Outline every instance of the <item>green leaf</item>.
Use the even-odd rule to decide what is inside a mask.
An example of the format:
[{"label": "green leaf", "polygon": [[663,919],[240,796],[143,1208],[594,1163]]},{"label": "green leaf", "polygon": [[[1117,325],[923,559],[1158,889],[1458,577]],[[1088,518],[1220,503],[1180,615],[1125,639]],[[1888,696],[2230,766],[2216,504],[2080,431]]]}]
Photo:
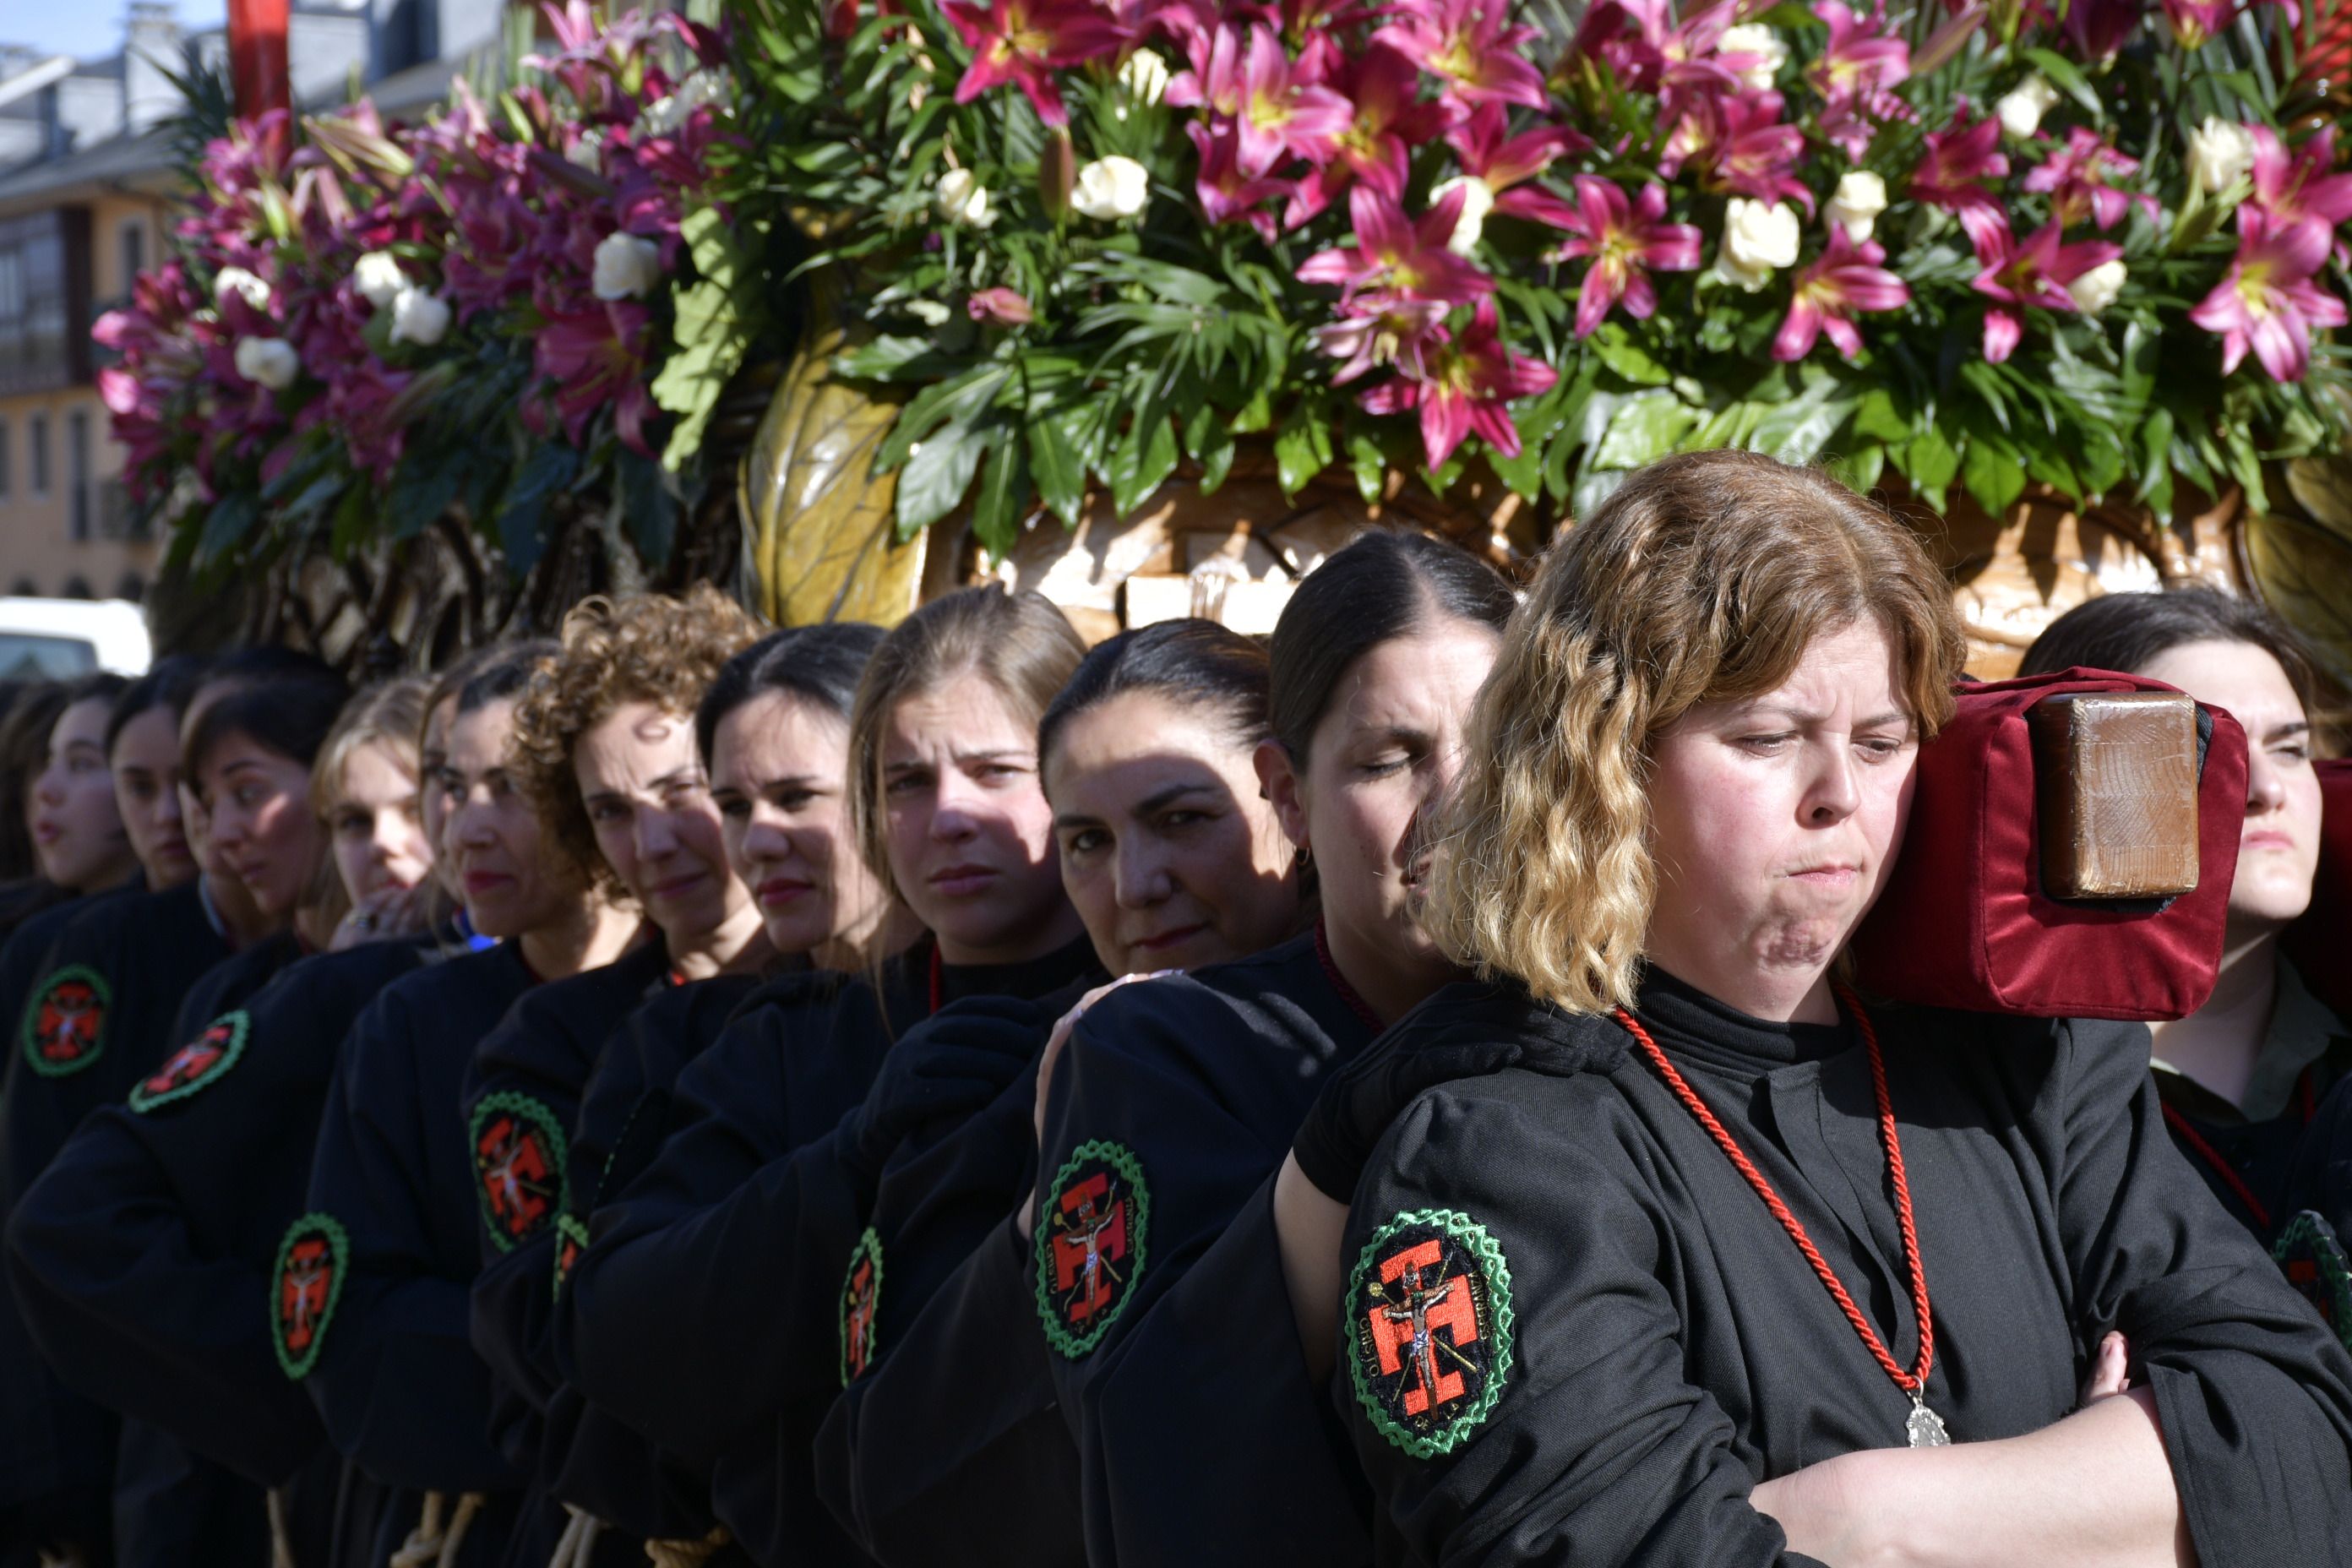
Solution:
[{"label": "green leaf", "polygon": [[1076,528],[1081,520],[1085,489],[1085,471],[1075,444],[1062,422],[1061,411],[1049,411],[1028,420],[1026,429],[1031,470],[1042,502],[1068,527]]},{"label": "green leaf", "polygon": [[1132,423],[1110,458],[1109,474],[1115,514],[1124,519],[1173,474],[1181,457],[1173,419],[1161,394],[1148,386],[1139,399]]},{"label": "green leaf", "polygon": [[1915,433],[1913,424],[1901,414],[1892,395],[1883,388],[1874,387],[1864,394],[1855,409],[1853,428],[1855,437],[1890,443],[1901,443],[1911,439]]},{"label": "green leaf", "polygon": [[1644,386],[1664,386],[1672,379],[1672,373],[1634,341],[1626,328],[1617,321],[1606,321],[1588,341],[1588,345],[1609,368],[1629,382]]},{"label": "green leaf", "polygon": [[2073,62],[2047,48],[2029,47],[2020,52],[2033,63],[2049,80],[2074,100],[2095,123],[2105,121],[2105,107],[2098,93]]},{"label": "green leaf", "polygon": [[1307,399],[1292,408],[1275,441],[1278,482],[1286,499],[1295,496],[1332,463],[1333,455],[1329,430],[1319,407]]},{"label": "green leaf", "polygon": [[498,540],[510,575],[519,581],[537,563],[543,548],[541,523],[548,500],[571,484],[579,468],[579,453],[568,447],[554,442],[537,442],[509,484],[497,519]]},{"label": "green leaf", "polygon": [[1986,432],[1979,431],[1971,434],[1961,459],[1962,483],[1990,515],[1999,518],[2022,494],[2027,483],[2026,468],[2012,447]]},{"label": "green leaf", "polygon": [[1349,434],[1345,443],[1360,498],[1368,505],[1378,505],[1383,498],[1388,467],[1387,454],[1379,440],[1368,434],[1358,432]]},{"label": "green leaf", "polygon": [[1922,489],[1932,488],[1940,489],[1950,484],[1959,474],[1960,457],[1945,436],[1932,426],[1915,435],[1906,447],[1901,466],[1907,476]]},{"label": "green leaf", "polygon": [[237,490],[226,495],[213,506],[197,538],[194,563],[201,569],[215,563],[240,546],[259,520],[259,497],[250,490]]},{"label": "green leaf", "polygon": [[1193,455],[1202,466],[1200,490],[1202,495],[1212,494],[1219,489],[1229,475],[1235,453],[1236,445],[1232,432],[1223,416],[1213,418],[1204,439],[1194,445]]},{"label": "green leaf", "polygon": [[673,350],[650,386],[656,405],[679,416],[662,452],[662,463],[674,471],[682,469],[701,448],[710,417],[730,380],[740,367],[751,341],[751,332],[729,288],[709,279],[677,292]]},{"label": "green leaf", "polygon": [[1855,399],[1839,396],[1840,383],[1825,376],[1795,398],[1775,408],[1759,420],[1747,444],[1785,463],[1801,466],[1811,463],[1853,409]]},{"label": "green leaf", "polygon": [[985,450],[985,440],[972,426],[952,422],[937,429],[908,456],[898,481],[895,508],[899,539],[911,539],[954,510],[969,488]]},{"label": "green leaf", "polygon": [[1886,448],[1876,441],[1859,447],[1853,453],[1832,462],[1831,470],[1849,488],[1863,495],[1868,495],[1877,485],[1882,476],[1886,455]]},{"label": "green leaf", "polygon": [[395,473],[386,503],[387,521],[394,541],[415,537],[446,510],[463,479],[457,463],[444,456],[437,458],[427,451],[413,452]]},{"label": "green leaf", "polygon": [[1591,460],[1595,469],[1633,469],[1673,452],[1679,438],[1697,423],[1697,413],[1669,392],[1653,392],[1632,397],[1617,408]]},{"label": "green leaf", "polygon": [[2173,486],[2170,450],[2174,437],[2175,420],[2170,409],[2160,407],[2152,410],[2141,432],[2140,469],[2137,483],[2141,501],[2161,518],[2170,510]]},{"label": "green leaf", "polygon": [[974,500],[973,531],[990,563],[1003,558],[1015,544],[1031,489],[1023,443],[1008,429],[993,444]]}]

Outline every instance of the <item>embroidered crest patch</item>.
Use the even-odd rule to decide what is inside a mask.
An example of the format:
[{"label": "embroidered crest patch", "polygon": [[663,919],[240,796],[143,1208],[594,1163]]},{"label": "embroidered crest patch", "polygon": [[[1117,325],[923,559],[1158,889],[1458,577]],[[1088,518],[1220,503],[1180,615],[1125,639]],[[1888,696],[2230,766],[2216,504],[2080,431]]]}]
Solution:
[{"label": "embroidered crest patch", "polygon": [[1057,1173],[1036,1228],[1036,1301],[1049,1343],[1073,1360],[1087,1354],[1106,1334],[1139,1281],[1146,1262],[1150,1199],[1140,1163],[1130,1151],[1117,1142],[1090,1141],[1078,1146]]},{"label": "embroidered crest patch", "polygon": [[1388,1440],[1419,1458],[1450,1452],[1489,1414],[1501,1395],[1512,1364],[1514,1317],[1507,1265],[1493,1237],[1467,1215],[1449,1209],[1402,1212],[1381,1227],[1361,1253],[1349,1284],[1346,1317],[1352,1387],[1374,1426]]},{"label": "embroidered crest patch", "polygon": [[2273,1253],[2294,1286],[2312,1302],[2341,1342],[2352,1349],[2352,1260],[2330,1224],[2319,1215],[2307,1209],[2294,1215],[2281,1233]]},{"label": "embroidered crest patch", "polygon": [[104,1045],[104,1024],[110,999],[110,988],[102,975],[86,966],[69,965],[54,973],[32,997],[21,1024],[22,1043],[27,1065],[38,1075],[65,1077],[89,1067],[99,1058]]},{"label": "embroidered crest patch", "polygon": [[558,1215],[555,1221],[556,1236],[553,1267],[553,1293],[560,1297],[576,1261],[588,1244],[590,1237],[586,1225],[573,1215],[566,1213]]},{"label": "embroidered crest patch", "polygon": [[213,1022],[196,1039],[182,1047],[129,1092],[129,1109],[142,1114],[194,1095],[228,1073],[247,1049],[250,1029],[249,1015],[241,1009],[225,1015]]},{"label": "embroidered crest patch", "polygon": [[345,1231],[336,1220],[322,1212],[298,1216],[286,1233],[277,1257],[271,1318],[273,1342],[280,1366],[289,1379],[300,1380],[312,1369],[320,1352],[323,1338],[340,1299],[349,1261],[349,1242]]},{"label": "embroidered crest patch", "polygon": [[841,1375],[845,1388],[870,1365],[876,1343],[877,1307],[884,1272],[882,1246],[877,1232],[870,1226],[864,1230],[852,1253],[842,1292],[841,1315]]},{"label": "embroidered crest patch", "polygon": [[493,1244],[501,1251],[510,1251],[558,1215],[565,1205],[564,1181],[567,1142],[564,1131],[552,1112],[539,1100],[519,1093],[503,1091],[486,1096],[476,1108],[471,1125],[471,1143],[485,1222]]}]

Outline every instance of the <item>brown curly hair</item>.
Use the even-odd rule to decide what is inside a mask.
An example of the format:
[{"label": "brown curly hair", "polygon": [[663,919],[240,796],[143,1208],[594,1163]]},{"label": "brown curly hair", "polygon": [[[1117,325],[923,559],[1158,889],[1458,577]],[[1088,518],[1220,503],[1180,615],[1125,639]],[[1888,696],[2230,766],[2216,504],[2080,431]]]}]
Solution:
[{"label": "brown curly hair", "polygon": [[516,767],[520,787],[556,848],[582,871],[610,889],[615,879],[598,848],[574,773],[573,756],[582,736],[625,703],[646,700],[689,723],[704,691],[729,658],[758,637],[760,626],[739,604],[704,584],[680,598],[651,594],[585,599],[565,615],[558,656],[538,672],[516,705]]}]

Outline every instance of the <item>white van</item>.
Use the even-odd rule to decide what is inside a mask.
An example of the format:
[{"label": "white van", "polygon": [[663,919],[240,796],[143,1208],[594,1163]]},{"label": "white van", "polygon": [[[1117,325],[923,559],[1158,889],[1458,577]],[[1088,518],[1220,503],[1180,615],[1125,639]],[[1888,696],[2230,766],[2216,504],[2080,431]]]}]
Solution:
[{"label": "white van", "polygon": [[139,605],[123,600],[93,601],[26,597],[0,597],[0,679],[63,679],[101,669],[133,677],[145,673],[152,658],[151,640]]}]

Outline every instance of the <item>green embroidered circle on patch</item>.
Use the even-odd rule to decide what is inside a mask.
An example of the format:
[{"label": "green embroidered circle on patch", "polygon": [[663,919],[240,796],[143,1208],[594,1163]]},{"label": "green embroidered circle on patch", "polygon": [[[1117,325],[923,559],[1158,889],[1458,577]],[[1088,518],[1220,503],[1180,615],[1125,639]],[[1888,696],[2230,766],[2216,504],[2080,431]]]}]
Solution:
[{"label": "green embroidered circle on patch", "polygon": [[243,1057],[250,1037],[250,1016],[242,1009],[217,1017],[196,1039],[185,1045],[131,1090],[127,1103],[133,1112],[149,1113],[163,1106],[189,1098],[224,1077]]},{"label": "green embroidered circle on patch", "polygon": [[1124,1309],[1146,1266],[1150,1198],[1141,1165],[1131,1151],[1115,1142],[1092,1141],[1080,1144],[1056,1173],[1035,1227],[1036,1303],[1048,1342],[1067,1359],[1083,1358],[1101,1341]]},{"label": "green embroidered circle on patch", "polygon": [[110,1005],[110,988],[102,974],[86,965],[68,965],[55,972],[34,992],[19,1026],[26,1063],[38,1075],[62,1078],[84,1069],[98,1061],[104,1046],[104,1022]]},{"label": "green embroidered circle on patch", "polygon": [[2281,1233],[2273,1253],[2292,1284],[2309,1300],[2347,1349],[2352,1349],[2352,1262],[2330,1224],[2317,1213],[2305,1209],[2294,1215]]},{"label": "green embroidered circle on patch", "polygon": [[299,1381],[312,1369],[321,1351],[324,1337],[340,1300],[349,1265],[349,1239],[342,1226],[329,1215],[310,1212],[297,1218],[288,1229],[279,1247],[272,1278],[271,1332],[276,1355],[287,1377]]},{"label": "green embroidered circle on patch", "polygon": [[1392,1444],[1419,1458],[1452,1452],[1492,1411],[1507,1384],[1515,1352],[1509,1269],[1499,1247],[1485,1227],[1458,1211],[1434,1209],[1402,1212],[1377,1231],[1362,1251],[1350,1281],[1344,1321],[1352,1387],[1375,1428]]},{"label": "green embroidered circle on patch", "polygon": [[884,1278],[883,1247],[877,1232],[870,1226],[864,1230],[852,1252],[842,1292],[840,1333],[842,1384],[845,1387],[870,1366],[876,1346],[879,1294]]},{"label": "green embroidered circle on patch", "polygon": [[555,1226],[557,1238],[553,1260],[553,1294],[560,1297],[577,1259],[589,1244],[590,1234],[585,1223],[569,1212],[556,1216]]},{"label": "green embroidered circle on patch", "polygon": [[470,1128],[471,1147],[484,1220],[491,1240],[500,1252],[511,1251],[562,1214],[568,1201],[565,1184],[567,1138],[556,1116],[539,1100],[517,1092],[502,1091],[486,1096],[476,1107]]}]

